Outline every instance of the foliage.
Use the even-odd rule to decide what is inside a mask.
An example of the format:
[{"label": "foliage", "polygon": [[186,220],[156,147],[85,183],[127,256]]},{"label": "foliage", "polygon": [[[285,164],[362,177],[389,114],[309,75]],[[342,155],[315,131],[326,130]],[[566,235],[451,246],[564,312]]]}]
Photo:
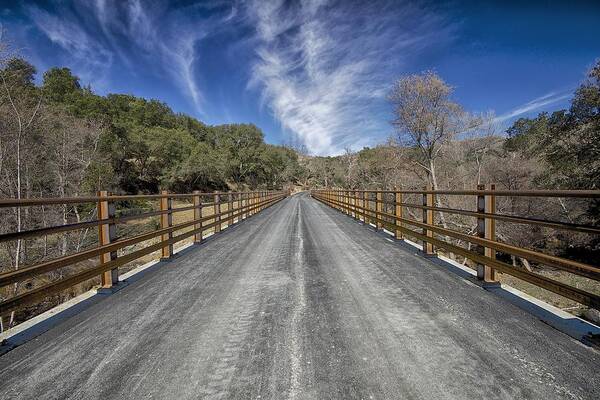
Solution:
[{"label": "foliage", "polygon": [[[290,150],[266,144],[262,131],[253,124],[232,124],[216,126],[209,126],[189,116],[175,113],[165,104],[157,100],[148,100],[130,95],[118,94],[98,96],[89,88],[81,87],[78,77],[74,76],[68,68],[52,68],[44,73],[42,86],[38,87],[34,85],[35,68],[22,59],[10,59],[3,71],[3,76],[10,78],[13,92],[29,91],[22,97],[33,105],[41,96],[46,116],[54,122],[54,128],[58,128],[58,120],[63,117],[82,126],[92,124],[99,129],[100,135],[94,145],[97,155],[86,167],[86,175],[80,181],[83,186],[76,192],[92,190],[102,184],[104,189],[129,193],[154,193],[161,189],[180,191],[257,187],[281,188],[285,184],[293,183],[300,169],[296,154]],[[49,125],[42,128],[52,136],[53,129]],[[28,156],[32,159],[38,156],[33,148]],[[43,149],[39,146],[38,151],[43,154]]]},{"label": "foliage", "polygon": [[505,146],[506,150],[519,152],[525,157],[534,156],[547,166],[542,174],[538,177],[540,185],[555,188],[559,187],[573,189],[600,189],[600,61],[589,73],[589,79],[577,89],[572,100],[570,109],[557,111],[550,115],[543,113],[532,119],[518,119],[508,131],[509,138]]}]

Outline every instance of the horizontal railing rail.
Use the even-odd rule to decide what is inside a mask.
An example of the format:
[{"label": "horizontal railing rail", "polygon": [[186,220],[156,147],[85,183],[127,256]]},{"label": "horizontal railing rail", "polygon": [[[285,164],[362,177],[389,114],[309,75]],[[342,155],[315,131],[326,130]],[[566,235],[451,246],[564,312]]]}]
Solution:
[{"label": "horizontal railing rail", "polygon": [[[550,197],[600,199],[600,191],[570,191],[564,190],[542,191],[506,191],[496,190],[492,184],[489,189],[455,191],[413,190],[333,190],[327,189],[310,191],[312,197],[326,204],[366,223],[374,223],[378,229],[388,229],[399,239],[409,237],[421,242],[424,254],[433,255],[436,247],[466,258],[477,264],[478,278],[488,284],[498,283],[497,271],[510,275],[590,307],[600,309],[600,296],[596,294],[534,272],[520,268],[497,259],[497,254],[505,254],[541,264],[595,281],[600,282],[600,267],[501,242],[496,239],[496,221],[500,220],[509,223],[525,224],[572,231],[595,235],[600,234],[600,228],[596,226],[501,214],[496,213],[496,197]],[[435,224],[435,213],[457,214],[477,218],[477,235],[462,232]],[[442,194],[452,196],[475,196],[476,211],[465,210],[435,205],[435,196]],[[419,221],[405,217],[404,210],[411,208],[421,210],[423,220]],[[422,205],[404,202],[403,195],[422,195]],[[458,243],[467,243],[475,245],[475,249],[461,247]]]},{"label": "horizontal railing rail", "polygon": [[[81,283],[100,276],[102,288],[109,289],[118,283],[118,268],[149,254],[160,250],[163,259],[173,256],[173,245],[192,236],[195,243],[201,243],[207,230],[212,230],[216,233],[265,209],[289,195],[288,191],[217,192],[209,193],[173,194],[165,192],[155,195],[111,195],[104,191],[95,196],[64,198],[8,199],[0,200],[0,209],[5,208],[94,203],[97,208],[97,218],[89,221],[32,229],[19,232],[8,232],[0,235],[0,242],[8,242],[40,237],[84,229],[98,226],[98,242],[96,247],[89,248],[75,253],[10,270],[0,271],[0,288],[25,282],[57,270],[99,257],[99,263],[90,267],[86,267],[65,277],[4,299],[0,303],[0,317],[35,303],[40,300]],[[130,237],[117,237],[116,230],[117,225],[157,216],[160,217],[160,228]],[[159,209],[138,214],[123,216],[116,216],[115,203],[140,200],[159,200]],[[161,240],[126,254],[118,255],[117,251],[157,238]],[[193,211],[193,217],[188,221],[173,224],[173,214],[185,211]],[[189,199],[194,205],[181,207],[173,207],[173,199]],[[205,215],[205,210],[209,207],[213,208],[212,213]],[[186,232],[173,234],[187,228]],[[222,209],[226,203],[227,209]]]},{"label": "horizontal railing rail", "polygon": [[521,197],[555,197],[590,198],[600,198],[600,190],[491,190],[480,189],[476,190],[356,190],[353,192],[362,193],[387,193],[392,194],[396,193],[407,194],[417,194],[456,195],[460,196],[471,195],[491,195],[498,196]]}]

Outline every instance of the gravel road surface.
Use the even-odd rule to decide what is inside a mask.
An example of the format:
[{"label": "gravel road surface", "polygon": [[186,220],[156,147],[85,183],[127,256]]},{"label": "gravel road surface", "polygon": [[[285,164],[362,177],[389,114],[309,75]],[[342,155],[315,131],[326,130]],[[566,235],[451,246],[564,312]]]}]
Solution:
[{"label": "gravel road surface", "polygon": [[600,353],[588,348],[505,301],[424,258],[406,246],[395,242],[303,194],[287,199],[151,271],[133,283],[31,341],[0,357],[0,399],[437,399],[600,399]]}]

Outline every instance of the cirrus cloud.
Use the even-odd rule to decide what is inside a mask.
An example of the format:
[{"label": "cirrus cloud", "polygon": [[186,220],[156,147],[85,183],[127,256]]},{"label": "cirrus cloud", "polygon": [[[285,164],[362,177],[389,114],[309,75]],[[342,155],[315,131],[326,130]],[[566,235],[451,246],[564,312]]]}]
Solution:
[{"label": "cirrus cloud", "polygon": [[258,59],[252,71],[251,86],[261,88],[264,102],[284,128],[301,139],[312,154],[339,154],[346,148],[359,148],[381,136],[381,130],[388,130],[387,121],[375,117],[381,108],[388,86],[393,79],[393,73],[412,55],[435,42],[438,44],[452,37],[452,27],[435,13],[409,3],[399,6],[393,2],[345,3],[317,0],[293,4],[283,1],[251,3],[248,9],[249,18],[256,27],[257,51]]}]

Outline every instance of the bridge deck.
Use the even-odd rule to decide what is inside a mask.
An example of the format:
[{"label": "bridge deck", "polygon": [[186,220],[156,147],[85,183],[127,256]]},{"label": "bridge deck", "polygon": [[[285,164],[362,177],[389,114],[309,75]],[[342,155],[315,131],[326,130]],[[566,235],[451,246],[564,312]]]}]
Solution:
[{"label": "bridge deck", "polygon": [[210,398],[279,399],[516,398],[600,398],[600,358],[597,353],[506,302],[315,201],[302,194],[286,200],[161,267],[37,338],[0,357],[0,399]]}]

